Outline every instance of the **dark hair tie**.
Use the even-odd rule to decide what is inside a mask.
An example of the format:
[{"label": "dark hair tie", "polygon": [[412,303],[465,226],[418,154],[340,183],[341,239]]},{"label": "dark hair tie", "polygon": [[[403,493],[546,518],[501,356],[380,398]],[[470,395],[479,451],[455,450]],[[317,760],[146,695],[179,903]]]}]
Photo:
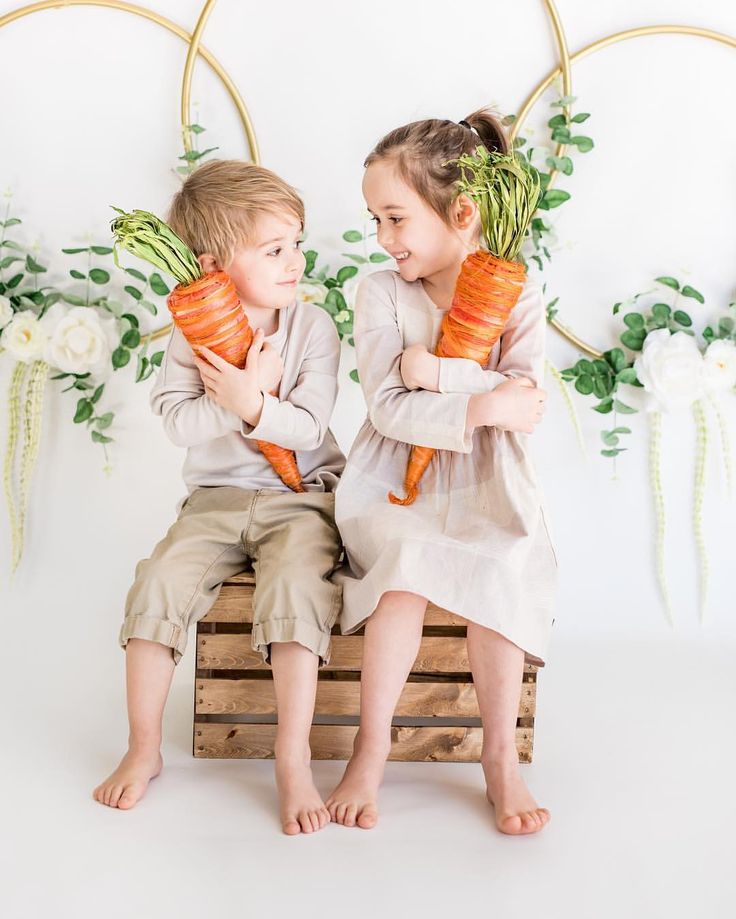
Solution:
[{"label": "dark hair tie", "polygon": [[458,124],[468,129],[472,132],[476,134],[480,140],[480,135],[476,128],[471,125],[464,119],[458,122]]}]

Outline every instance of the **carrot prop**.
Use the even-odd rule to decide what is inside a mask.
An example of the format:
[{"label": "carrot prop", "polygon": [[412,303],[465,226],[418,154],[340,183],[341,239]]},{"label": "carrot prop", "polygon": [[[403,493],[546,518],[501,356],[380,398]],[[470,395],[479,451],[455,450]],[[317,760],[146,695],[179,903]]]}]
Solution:
[{"label": "carrot prop", "polygon": [[[491,153],[479,145],[474,154],[465,154],[455,161],[462,170],[457,192],[468,194],[478,205],[485,248],[478,249],[464,260],[456,285],[451,308],[443,319],[440,338],[434,352],[437,357],[461,357],[475,360],[483,366],[487,362],[493,347],[500,337],[521,294],[526,275],[525,267],[516,260],[540,195],[539,173],[525,161],[512,154]],[[412,504],[417,497],[420,480],[436,451],[432,448],[414,445],[411,451],[404,482],[405,499],[389,493],[390,503],[405,506]]]},{"label": "carrot prop", "polygon": [[[225,271],[204,272],[194,254],[169,226],[152,214],[137,209],[130,213],[114,208],[119,215],[112,222],[111,226],[115,239],[115,261],[118,265],[118,246],[125,249],[174,277],[178,283],[169,296],[167,303],[175,323],[194,350],[205,346],[230,363],[242,369],[254,336],[231,279]],[[257,445],[283,482],[296,493],[304,491],[294,451],[258,439]]]}]

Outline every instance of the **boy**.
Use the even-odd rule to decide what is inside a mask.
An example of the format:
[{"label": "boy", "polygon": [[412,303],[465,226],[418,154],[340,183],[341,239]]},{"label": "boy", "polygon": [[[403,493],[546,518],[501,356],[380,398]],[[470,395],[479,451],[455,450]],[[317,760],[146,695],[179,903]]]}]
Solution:
[{"label": "boy", "polygon": [[[161,769],[161,720],[173,672],[185,649],[188,627],[208,612],[224,580],[242,570],[251,557],[256,575],[252,644],[272,666],[278,709],[275,768],[283,831],[290,835],[324,828],[330,817],[311,777],[309,739],[319,664],[329,661],[330,632],[341,607],[341,589],[329,579],[340,563],[341,543],[334,521],[334,492],[345,462],[328,424],[336,400],[339,339],[331,317],[318,306],[295,301],[295,291],[306,264],[299,245],[304,223],[304,205],[296,191],[267,169],[241,161],[223,160],[206,163],[189,177],[173,200],[168,223],[195,253],[205,271],[224,269],[231,276],[255,334],[243,371],[203,348],[206,361],[196,357],[179,330],[174,331],[150,402],[173,443],[188,448],[183,473],[189,496],[180,504],[178,518],[150,558],[138,563],[119,639],[126,652],[127,701],[130,730],[128,750],[116,770],[93,792],[97,802],[124,809],[132,808]],[[256,445],[261,439],[295,451],[305,493],[294,493],[282,482]]]}]

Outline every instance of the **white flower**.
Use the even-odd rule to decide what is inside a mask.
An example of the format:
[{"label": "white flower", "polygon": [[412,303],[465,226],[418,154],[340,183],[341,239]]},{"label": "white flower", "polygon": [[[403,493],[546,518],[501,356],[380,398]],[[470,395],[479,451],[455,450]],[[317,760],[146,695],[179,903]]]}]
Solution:
[{"label": "white flower", "polygon": [[114,330],[114,322],[107,321],[103,322],[100,317],[94,310],[87,307],[74,307],[61,316],[61,310],[53,313],[53,307],[44,318],[53,329],[46,350],[46,359],[49,364],[65,373],[82,374],[86,373],[99,374],[105,370],[110,360],[111,350],[115,346],[117,337]]},{"label": "white flower", "polygon": [[14,315],[13,309],[9,299],[7,297],[0,295],[0,330],[6,327],[12,319]]},{"label": "white flower", "polygon": [[719,392],[733,389],[736,384],[736,345],[733,341],[722,339],[711,342],[704,355],[704,382],[706,389],[710,392]]},{"label": "white flower", "polygon": [[46,334],[33,311],[23,311],[16,314],[5,327],[2,336],[2,345],[16,360],[28,363],[42,359],[46,338]]},{"label": "white flower", "polygon": [[328,290],[322,283],[316,282],[303,281],[297,285],[296,294],[296,298],[301,302],[315,303],[318,304],[324,303]]},{"label": "white flower", "polygon": [[358,273],[346,281],[341,288],[343,296],[348,307],[354,311],[357,292],[358,287],[363,279],[362,275]]},{"label": "white flower", "polygon": [[648,334],[644,342],[642,354],[635,359],[634,366],[638,378],[648,393],[647,411],[669,411],[688,407],[703,395],[703,357],[694,338],[683,331],[672,334],[666,329],[659,329]]}]

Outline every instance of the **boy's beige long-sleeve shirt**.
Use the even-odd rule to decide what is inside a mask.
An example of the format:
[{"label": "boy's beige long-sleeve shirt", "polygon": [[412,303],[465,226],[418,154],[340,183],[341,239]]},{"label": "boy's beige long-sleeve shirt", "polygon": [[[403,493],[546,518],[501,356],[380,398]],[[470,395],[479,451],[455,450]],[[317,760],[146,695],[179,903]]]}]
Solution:
[{"label": "boy's beige long-sleeve shirt", "polygon": [[278,329],[264,340],[281,353],[284,366],[278,397],[265,393],[261,417],[255,428],[207,396],[189,344],[177,328],[172,333],[159,376],[151,394],[151,405],[154,413],[162,416],[166,433],[174,444],[188,448],[182,475],[189,491],[199,486],[236,486],[249,489],[270,488],[289,491],[258,448],[256,441],[264,440],[295,451],[304,487],[310,491],[334,491],[346,461],[329,426],[337,395],[337,375],[340,353],[339,337],[330,316],[315,304],[296,302],[278,311]]}]

